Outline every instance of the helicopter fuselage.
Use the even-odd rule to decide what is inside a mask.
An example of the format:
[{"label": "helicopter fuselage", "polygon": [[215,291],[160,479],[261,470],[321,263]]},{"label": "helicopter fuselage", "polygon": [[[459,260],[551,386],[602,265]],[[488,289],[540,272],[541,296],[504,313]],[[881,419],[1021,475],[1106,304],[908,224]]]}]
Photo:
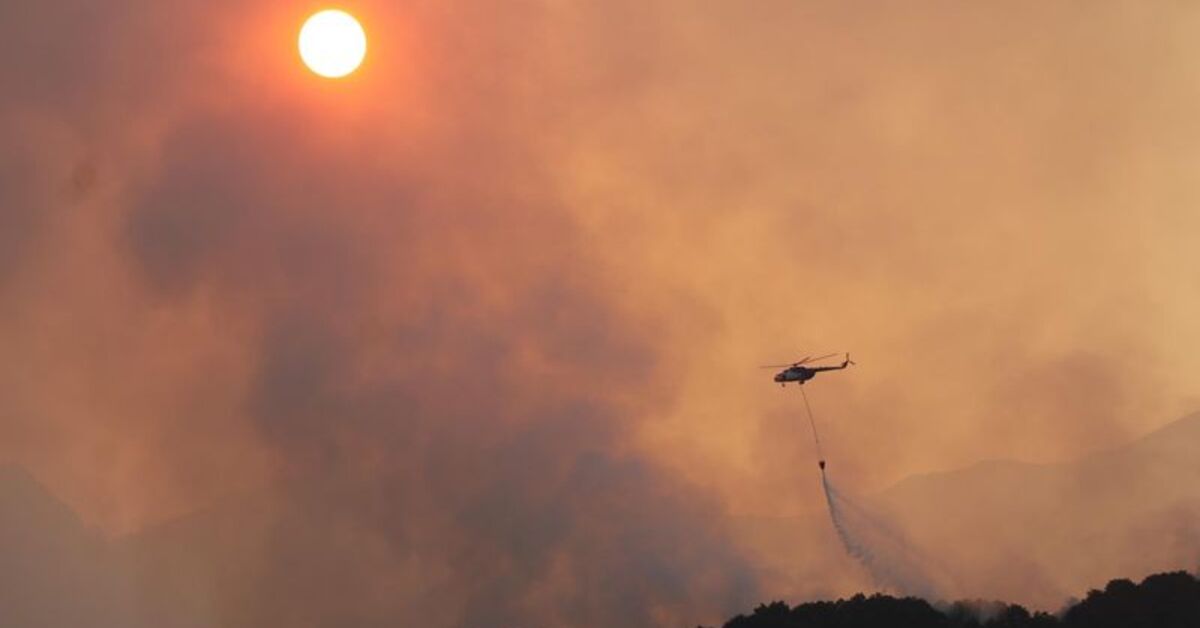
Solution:
[{"label": "helicopter fuselage", "polygon": [[[788,365],[769,365],[761,368],[769,368],[787,366],[774,376],[774,381],[784,386],[789,382],[795,382],[801,385],[814,377],[820,372],[844,369],[853,364],[847,352],[845,359],[840,365],[830,366],[805,366],[812,360],[808,358]],[[831,356],[824,356],[815,359],[818,361]]]},{"label": "helicopter fuselage", "polygon": [[776,374],[773,380],[783,385],[789,382],[794,382],[801,384],[811,379],[815,376],[815,371],[802,367],[790,367]]}]

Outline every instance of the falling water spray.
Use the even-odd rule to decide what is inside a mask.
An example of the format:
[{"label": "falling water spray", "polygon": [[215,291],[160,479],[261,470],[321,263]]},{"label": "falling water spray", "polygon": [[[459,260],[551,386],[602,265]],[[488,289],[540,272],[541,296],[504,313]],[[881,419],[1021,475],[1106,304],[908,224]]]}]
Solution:
[{"label": "falling water spray", "polygon": [[945,587],[937,584],[923,564],[928,563],[904,538],[899,532],[840,493],[829,479],[814,416],[803,386],[800,386],[814,440],[824,495],[831,522],[846,553],[865,568],[877,586],[903,594],[935,599],[945,592]]}]

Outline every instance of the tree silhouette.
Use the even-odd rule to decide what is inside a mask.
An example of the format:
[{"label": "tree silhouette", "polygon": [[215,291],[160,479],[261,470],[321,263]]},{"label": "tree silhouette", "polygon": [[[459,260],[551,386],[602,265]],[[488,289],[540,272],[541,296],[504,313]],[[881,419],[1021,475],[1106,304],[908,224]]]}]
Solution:
[{"label": "tree silhouette", "polygon": [[1069,608],[1059,617],[1040,612],[1032,613],[1018,605],[981,601],[957,602],[939,609],[924,600],[909,597],[900,598],[879,594],[868,596],[859,594],[847,599],[806,603],[791,607],[782,602],[759,605],[750,616],[740,615],[724,623],[724,628],[1093,628],[1200,628],[1200,580],[1184,571],[1149,576],[1138,585],[1127,579],[1112,580],[1102,591],[1091,590],[1085,599]]},{"label": "tree silhouette", "polygon": [[1200,580],[1185,572],[1173,572],[1149,576],[1139,586],[1126,579],[1110,581],[1103,591],[1090,591],[1085,599],[1066,611],[1062,624],[1069,628],[1149,627],[1158,628],[1179,628],[1200,626]]}]

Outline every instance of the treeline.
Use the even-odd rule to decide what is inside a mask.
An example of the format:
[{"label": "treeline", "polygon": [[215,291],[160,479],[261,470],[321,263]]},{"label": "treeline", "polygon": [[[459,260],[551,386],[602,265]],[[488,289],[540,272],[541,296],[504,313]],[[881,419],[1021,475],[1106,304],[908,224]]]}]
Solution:
[{"label": "treeline", "polygon": [[865,596],[860,594],[848,599],[806,603],[793,607],[781,602],[761,605],[750,615],[740,615],[725,623],[723,628],[1134,628],[1200,628],[1200,580],[1185,571],[1151,575],[1138,584],[1126,579],[1113,580],[1102,590],[1091,590],[1084,599],[1057,615],[1040,612],[1032,613],[1021,606],[999,602],[959,602],[938,608],[919,598],[897,598],[880,594]]}]

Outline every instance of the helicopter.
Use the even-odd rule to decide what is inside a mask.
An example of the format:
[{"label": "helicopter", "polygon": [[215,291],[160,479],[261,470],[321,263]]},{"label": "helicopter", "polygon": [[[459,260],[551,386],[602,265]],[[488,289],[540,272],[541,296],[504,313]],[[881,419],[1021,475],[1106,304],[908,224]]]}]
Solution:
[{"label": "helicopter", "polygon": [[774,376],[774,381],[785,387],[787,382],[795,382],[800,385],[813,378],[819,372],[845,369],[847,366],[856,364],[850,358],[850,354],[846,352],[844,361],[839,366],[804,366],[811,362],[817,362],[838,355],[834,353],[814,358],[810,356],[790,364],[766,365],[759,368],[785,368]]}]

